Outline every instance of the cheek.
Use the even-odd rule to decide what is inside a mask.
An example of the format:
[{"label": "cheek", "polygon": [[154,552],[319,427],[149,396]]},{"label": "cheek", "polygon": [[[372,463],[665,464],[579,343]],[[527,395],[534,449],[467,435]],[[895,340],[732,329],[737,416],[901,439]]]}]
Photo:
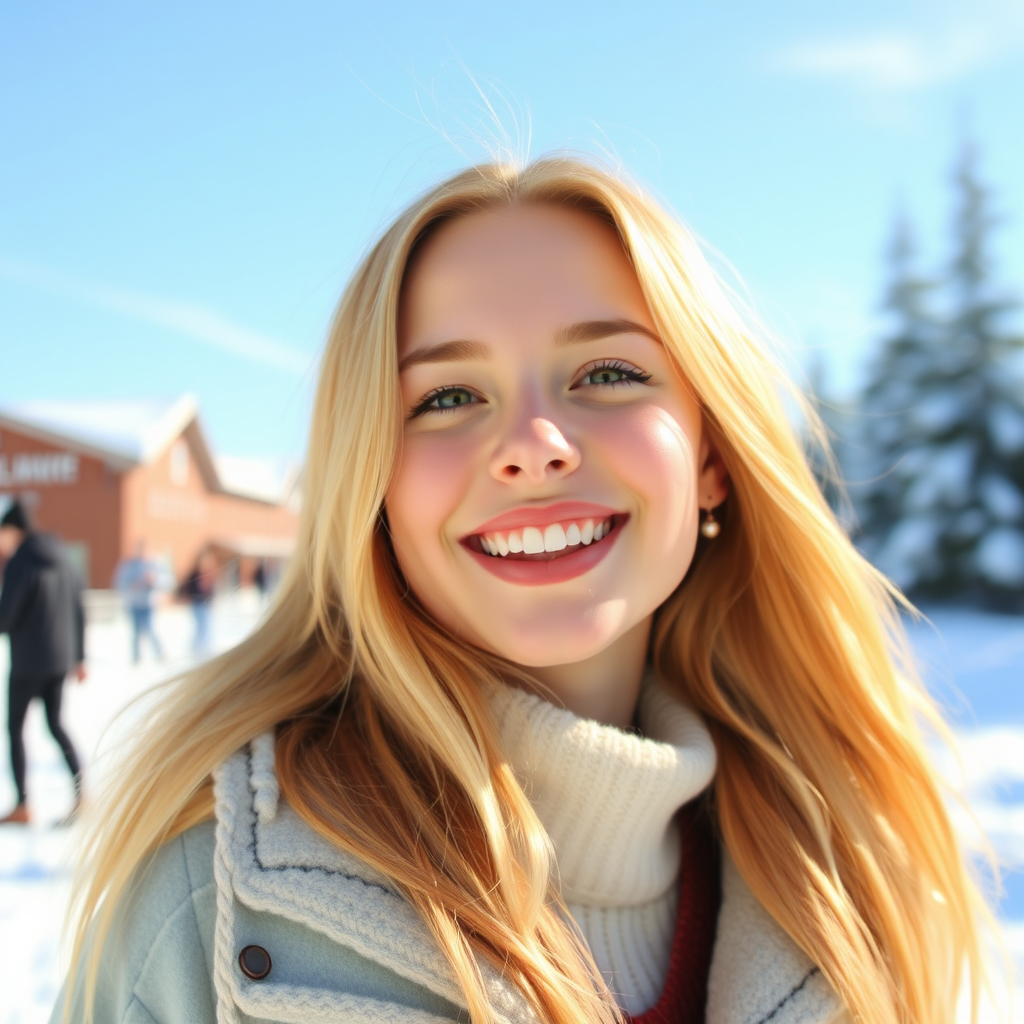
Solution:
[{"label": "cheek", "polygon": [[444,525],[457,507],[472,478],[473,462],[464,446],[453,442],[450,437],[419,436],[406,439],[401,460],[385,504],[399,562],[407,574],[414,577],[417,573],[408,571],[414,564],[429,564],[433,557],[441,553],[441,538]]},{"label": "cheek", "polygon": [[627,414],[603,434],[601,440],[601,456],[627,486],[638,495],[655,525],[669,533],[664,539],[671,544],[671,534],[686,527],[696,516],[697,449],[699,436],[699,421],[676,410],[655,406],[643,406],[623,411]]}]

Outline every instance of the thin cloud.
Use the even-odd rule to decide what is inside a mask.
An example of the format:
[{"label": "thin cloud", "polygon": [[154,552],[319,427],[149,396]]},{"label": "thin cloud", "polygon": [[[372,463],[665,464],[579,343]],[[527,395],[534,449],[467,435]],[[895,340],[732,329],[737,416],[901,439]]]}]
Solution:
[{"label": "thin cloud", "polygon": [[308,371],[313,358],[280,341],[235,324],[217,312],[204,306],[127,291],[51,271],[28,263],[0,257],[0,278],[54,293],[153,326],[171,331],[257,363],[301,377]]},{"label": "thin cloud", "polygon": [[978,19],[968,23],[950,23],[927,32],[891,30],[841,38],[832,37],[805,41],[783,49],[770,62],[774,69],[795,76],[845,81],[866,92],[905,93],[961,79],[1024,49],[1024,7],[1017,4],[1001,4],[994,7],[981,6]]}]

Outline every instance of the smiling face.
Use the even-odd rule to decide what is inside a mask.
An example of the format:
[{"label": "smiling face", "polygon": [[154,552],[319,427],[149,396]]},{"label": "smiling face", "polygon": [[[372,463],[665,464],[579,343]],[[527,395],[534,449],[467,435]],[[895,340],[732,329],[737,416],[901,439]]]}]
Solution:
[{"label": "smiling face", "polygon": [[425,241],[409,267],[402,297],[399,328],[400,382],[406,416],[402,455],[385,504],[398,563],[414,593],[437,620],[464,640],[527,667],[566,665],[591,659],[631,632],[646,628],[654,611],[680,583],[694,557],[700,509],[716,506],[725,496],[724,469],[703,433],[701,413],[658,337],[638,281],[614,231],[589,214],[554,206],[524,205],[478,213],[446,223]]}]

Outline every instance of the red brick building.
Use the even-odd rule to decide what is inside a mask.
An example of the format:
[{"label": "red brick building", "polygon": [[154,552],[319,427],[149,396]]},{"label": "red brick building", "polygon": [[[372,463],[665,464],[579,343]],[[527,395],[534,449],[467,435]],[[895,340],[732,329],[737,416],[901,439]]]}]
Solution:
[{"label": "red brick building", "polygon": [[179,581],[188,573],[201,550],[210,549],[245,582],[260,558],[277,564],[291,553],[296,533],[299,498],[297,467],[263,461],[220,457],[211,452],[200,425],[196,400],[189,395],[175,401],[29,402],[0,407],[0,512],[16,496],[30,509],[38,527],[61,535],[92,588],[109,588],[117,563],[144,538],[154,553],[165,558]]}]

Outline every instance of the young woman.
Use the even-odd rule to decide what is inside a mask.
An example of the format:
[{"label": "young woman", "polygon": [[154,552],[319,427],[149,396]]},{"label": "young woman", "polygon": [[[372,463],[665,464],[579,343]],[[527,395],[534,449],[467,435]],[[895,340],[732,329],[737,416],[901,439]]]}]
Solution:
[{"label": "young woman", "polygon": [[72,977],[53,1017],[102,1022],[361,1021],[704,1021],[727,1024],[857,1021],[951,1023],[964,974],[982,979],[976,900],[915,721],[933,712],[901,661],[894,592],[856,553],[824,503],[785,410],[800,399],[725,298],[691,238],[646,195],[582,161],[548,158],[521,169],[489,164],[458,175],[409,207],[368,255],[343,296],[324,356],[310,435],[299,548],[266,621],[246,642],[175,685],[128,757],[84,852]]}]

